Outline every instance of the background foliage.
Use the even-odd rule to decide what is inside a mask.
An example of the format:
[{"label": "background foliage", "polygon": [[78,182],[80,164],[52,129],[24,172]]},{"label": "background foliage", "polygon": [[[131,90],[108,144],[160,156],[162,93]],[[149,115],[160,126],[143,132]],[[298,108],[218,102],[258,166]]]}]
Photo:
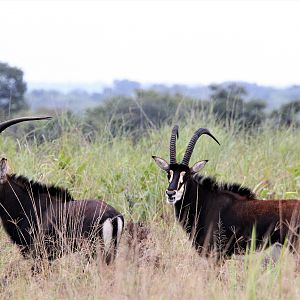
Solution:
[{"label": "background foliage", "polygon": [[[8,160],[11,171],[48,184],[67,187],[76,199],[93,198],[102,198],[125,215],[126,223],[141,221],[146,233],[142,240],[125,232],[115,266],[103,266],[99,260],[88,262],[80,252],[57,260],[50,266],[46,263],[40,273],[33,276],[30,271],[34,261],[23,259],[4,231],[0,229],[0,299],[39,299],[47,297],[57,299],[91,299],[95,298],[124,299],[200,299],[298,299],[300,294],[299,257],[298,249],[292,254],[284,249],[277,264],[271,262],[268,250],[255,253],[251,247],[245,256],[233,258],[217,265],[213,259],[200,257],[195,252],[183,231],[175,221],[173,209],[165,204],[164,193],[167,183],[166,175],[154,163],[151,156],[158,155],[168,160],[170,131],[174,123],[179,123],[179,137],[177,147],[178,160],[182,157],[190,137],[198,127],[207,127],[220,141],[221,147],[206,136],[200,137],[191,159],[191,164],[200,159],[209,159],[208,163],[203,171],[203,175],[214,176],[219,181],[236,182],[253,189],[261,199],[278,198],[300,198],[300,172],[299,105],[297,100],[271,113],[266,112],[264,103],[259,100],[246,101],[245,92],[236,85],[227,87],[211,86],[211,99],[203,100],[166,92],[138,90],[132,95],[109,97],[98,106],[82,115],[69,111],[40,111],[54,116],[53,120],[26,123],[13,126],[0,135],[0,145],[2,153]],[[24,115],[24,111],[19,111],[19,115]]]},{"label": "background foliage", "polygon": [[[80,298],[85,299],[97,298],[124,299],[164,299],[180,297],[186,299],[296,299],[300,292],[299,259],[298,252],[291,254],[287,251],[283,252],[278,262],[274,264],[268,260],[268,251],[256,253],[250,249],[248,254],[228,260],[222,264],[216,264],[213,259],[198,257],[183,231],[175,221],[172,207],[165,204],[164,193],[167,183],[167,177],[152,160],[151,155],[158,155],[168,160],[171,125],[162,125],[159,129],[151,128],[136,141],[124,130],[112,136],[108,130],[99,131],[91,138],[82,130],[87,126],[71,116],[64,115],[51,121],[34,123],[37,127],[28,135],[19,136],[19,130],[23,130],[28,124],[16,125],[17,133],[4,131],[0,138],[1,151],[8,159],[12,171],[45,183],[66,186],[75,198],[101,198],[119,209],[125,216],[126,222],[141,220],[149,233],[141,242],[125,233],[123,237],[119,255],[114,266],[108,268],[96,260],[87,264],[83,254],[77,253],[55,261],[51,266],[46,265],[40,274],[32,276],[30,270],[33,262],[24,260],[4,232],[0,229],[0,299],[38,299],[46,297],[64,299]],[[291,127],[283,129],[265,124],[251,131],[232,122],[226,126],[221,126],[212,115],[204,114],[179,121],[178,160],[182,157],[190,137],[198,127],[205,126],[220,140],[220,147],[207,136],[201,137],[196,146],[190,164],[201,159],[209,159],[208,163],[203,171],[204,175],[215,176],[218,181],[237,182],[254,189],[260,198],[300,198],[300,141],[297,128]],[[49,133],[60,132],[56,137]]]},{"label": "background foliage", "polygon": [[26,91],[26,84],[23,79],[23,71],[16,67],[12,67],[5,63],[0,63],[0,113],[1,117],[2,117],[8,114],[17,112],[24,109],[28,108],[26,101],[25,103],[24,95]]}]

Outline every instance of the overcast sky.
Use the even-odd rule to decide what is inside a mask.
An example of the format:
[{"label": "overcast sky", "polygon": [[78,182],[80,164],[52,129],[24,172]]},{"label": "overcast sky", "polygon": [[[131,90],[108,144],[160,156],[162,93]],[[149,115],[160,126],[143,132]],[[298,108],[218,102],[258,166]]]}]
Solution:
[{"label": "overcast sky", "polygon": [[25,80],[31,82],[92,82],[101,81],[109,84],[112,80],[125,78],[143,82],[186,83],[190,84],[218,82],[229,80],[240,80],[259,83],[264,85],[283,86],[293,84],[300,84],[300,1],[144,1],[6,1],[0,0],[0,61],[22,68],[25,73]]}]

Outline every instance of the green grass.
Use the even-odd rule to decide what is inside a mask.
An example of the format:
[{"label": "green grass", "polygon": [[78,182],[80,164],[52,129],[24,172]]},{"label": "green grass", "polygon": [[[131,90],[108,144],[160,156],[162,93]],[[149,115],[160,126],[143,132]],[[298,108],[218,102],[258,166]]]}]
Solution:
[{"label": "green grass", "polygon": [[[6,156],[11,167],[11,171],[48,184],[60,185],[66,187],[76,199],[93,198],[102,198],[125,215],[125,219],[142,220],[149,224],[150,234],[144,245],[135,245],[139,252],[127,243],[128,236],[124,235],[119,255],[113,267],[104,266],[97,260],[87,265],[80,253],[64,257],[56,261],[53,266],[35,276],[31,276],[30,269],[32,262],[23,260],[15,246],[11,244],[5,233],[1,230],[0,243],[0,298],[5,299],[105,299],[203,299],[295,299],[300,297],[299,257],[285,251],[276,265],[262,263],[267,254],[250,252],[244,257],[233,258],[220,265],[211,260],[199,257],[192,248],[186,236],[174,219],[172,208],[166,205],[164,199],[164,191],[167,185],[167,177],[156,165],[150,156],[156,155],[169,160],[169,140],[171,127],[167,126],[158,131],[154,130],[137,141],[125,136],[112,138],[107,132],[100,132],[94,141],[90,142],[75,128],[65,134],[58,139],[40,144],[30,143],[23,139],[17,141],[3,132],[0,141],[1,152]],[[300,198],[300,144],[299,131],[288,129],[277,130],[267,125],[253,132],[239,132],[232,126],[217,126],[213,120],[190,121],[187,125],[179,124],[179,139],[177,145],[177,158],[182,159],[187,144],[194,131],[199,127],[208,127],[220,142],[220,147],[209,136],[202,136],[196,146],[190,163],[205,159],[210,160],[203,171],[204,175],[214,176],[220,181],[237,182],[256,190],[260,198]]]}]

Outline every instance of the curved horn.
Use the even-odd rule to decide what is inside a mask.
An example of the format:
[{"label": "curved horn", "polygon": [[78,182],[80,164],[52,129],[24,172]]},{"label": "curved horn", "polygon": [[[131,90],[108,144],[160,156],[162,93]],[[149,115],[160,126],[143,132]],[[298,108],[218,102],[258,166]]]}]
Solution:
[{"label": "curved horn", "polygon": [[172,130],[170,141],[170,164],[175,164],[176,162],[176,136],[178,139],[179,135],[178,130],[178,125],[175,125]]},{"label": "curved horn", "polygon": [[216,138],[210,133],[208,129],[204,128],[199,128],[194,134],[190,141],[188,145],[182,161],[182,164],[188,166],[193,150],[197,141],[202,134],[206,134],[213,138],[216,142],[220,145],[220,144]]},{"label": "curved horn", "polygon": [[49,119],[53,118],[49,116],[45,116],[43,117],[26,117],[18,118],[2,122],[1,124],[0,122],[0,133],[7,128],[17,123],[24,122],[24,121],[39,120]]}]

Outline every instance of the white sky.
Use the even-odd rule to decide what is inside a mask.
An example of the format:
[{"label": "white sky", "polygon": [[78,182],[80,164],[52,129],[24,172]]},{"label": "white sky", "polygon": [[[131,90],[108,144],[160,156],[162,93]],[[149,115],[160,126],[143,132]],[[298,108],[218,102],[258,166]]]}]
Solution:
[{"label": "white sky", "polygon": [[267,85],[285,86],[291,84],[300,84],[300,1],[131,1],[0,1],[0,61],[22,68],[25,73],[25,80],[31,82],[91,82],[100,81],[108,83],[115,79],[126,78],[143,82],[186,83],[202,83],[221,82],[227,80],[242,80]]}]

